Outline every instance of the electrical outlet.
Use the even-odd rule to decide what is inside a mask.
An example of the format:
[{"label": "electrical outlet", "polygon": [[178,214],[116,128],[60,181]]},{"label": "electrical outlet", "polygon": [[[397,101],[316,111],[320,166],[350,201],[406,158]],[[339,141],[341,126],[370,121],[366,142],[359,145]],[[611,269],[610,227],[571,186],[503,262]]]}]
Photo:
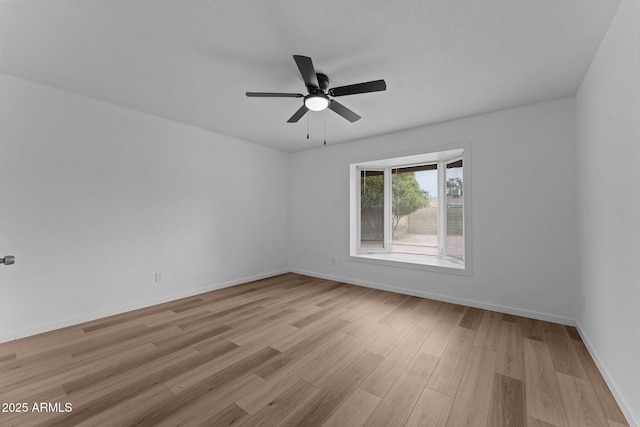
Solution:
[{"label": "electrical outlet", "polygon": [[331,261],[330,262],[332,266],[335,266],[336,264],[336,260],[335,258],[331,258]]},{"label": "electrical outlet", "polygon": [[155,275],[155,282],[158,283],[162,282],[162,273],[160,272],[156,272]]}]

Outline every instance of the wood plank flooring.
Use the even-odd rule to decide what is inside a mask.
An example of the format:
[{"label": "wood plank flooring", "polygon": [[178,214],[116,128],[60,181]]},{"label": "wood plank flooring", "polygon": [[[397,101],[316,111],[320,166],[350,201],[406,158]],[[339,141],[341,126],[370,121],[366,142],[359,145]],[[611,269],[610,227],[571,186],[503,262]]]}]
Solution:
[{"label": "wood plank flooring", "polygon": [[450,426],[581,426],[608,427],[628,424],[575,329],[561,325],[371,289],[290,273],[127,313],[7,343],[0,345],[0,425],[5,426],[156,426]]}]

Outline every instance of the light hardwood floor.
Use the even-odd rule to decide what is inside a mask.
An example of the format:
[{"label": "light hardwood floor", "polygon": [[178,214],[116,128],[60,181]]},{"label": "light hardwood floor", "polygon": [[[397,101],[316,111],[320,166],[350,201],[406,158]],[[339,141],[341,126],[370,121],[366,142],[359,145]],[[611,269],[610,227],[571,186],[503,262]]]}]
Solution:
[{"label": "light hardwood floor", "polygon": [[[365,288],[291,273],[216,291],[35,336],[0,345],[0,401],[7,412],[0,412],[0,425],[74,426],[79,425],[176,425],[347,426],[579,426],[614,427],[628,424],[574,328],[515,316]],[[33,411],[41,403],[49,403],[48,412]],[[22,402],[27,412],[14,412]]]}]

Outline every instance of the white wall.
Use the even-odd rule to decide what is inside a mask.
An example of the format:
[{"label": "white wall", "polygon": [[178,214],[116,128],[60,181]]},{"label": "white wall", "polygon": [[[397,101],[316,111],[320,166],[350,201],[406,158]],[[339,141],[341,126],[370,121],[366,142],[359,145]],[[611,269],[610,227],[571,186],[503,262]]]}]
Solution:
[{"label": "white wall", "polygon": [[577,94],[578,153],[579,285],[579,311],[577,316],[581,332],[620,403],[625,407],[629,421],[640,426],[640,261],[640,126],[640,0],[623,0]]},{"label": "white wall", "polygon": [[[267,275],[288,269],[287,243],[289,154],[0,74],[0,255],[15,254],[16,265],[0,267],[0,342],[18,337]],[[155,272],[163,272],[163,282],[154,283]]]},{"label": "white wall", "polygon": [[[290,253],[292,267],[295,271],[414,294],[437,298],[570,324],[574,323],[576,290],[575,164],[574,101],[570,98],[433,125],[348,143],[332,145],[292,154]],[[435,146],[469,140],[471,148],[473,199],[473,275],[469,277],[374,265],[348,261],[348,164],[377,156],[388,157],[421,147]],[[336,265],[331,264],[331,258],[336,258]]]}]

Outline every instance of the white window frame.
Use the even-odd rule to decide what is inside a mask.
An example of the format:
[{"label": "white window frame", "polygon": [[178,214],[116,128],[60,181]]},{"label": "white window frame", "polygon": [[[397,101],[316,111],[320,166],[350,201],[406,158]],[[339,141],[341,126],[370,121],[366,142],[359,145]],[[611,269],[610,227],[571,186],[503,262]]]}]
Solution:
[{"label": "white window frame", "polygon": [[[471,216],[471,175],[470,146],[467,142],[416,153],[409,153],[364,161],[350,164],[351,187],[349,204],[350,208],[349,255],[348,260],[389,266],[468,275],[472,275]],[[391,220],[391,204],[392,196],[391,173],[392,169],[434,163],[438,163],[438,255],[425,255],[391,252],[392,235]],[[361,240],[360,180],[362,170],[371,170],[384,171],[384,249],[361,250],[360,246]],[[463,160],[463,178],[464,186],[463,199],[464,207],[463,216],[464,262],[446,255],[446,211],[447,207],[446,184],[446,165],[457,160]]]}]

